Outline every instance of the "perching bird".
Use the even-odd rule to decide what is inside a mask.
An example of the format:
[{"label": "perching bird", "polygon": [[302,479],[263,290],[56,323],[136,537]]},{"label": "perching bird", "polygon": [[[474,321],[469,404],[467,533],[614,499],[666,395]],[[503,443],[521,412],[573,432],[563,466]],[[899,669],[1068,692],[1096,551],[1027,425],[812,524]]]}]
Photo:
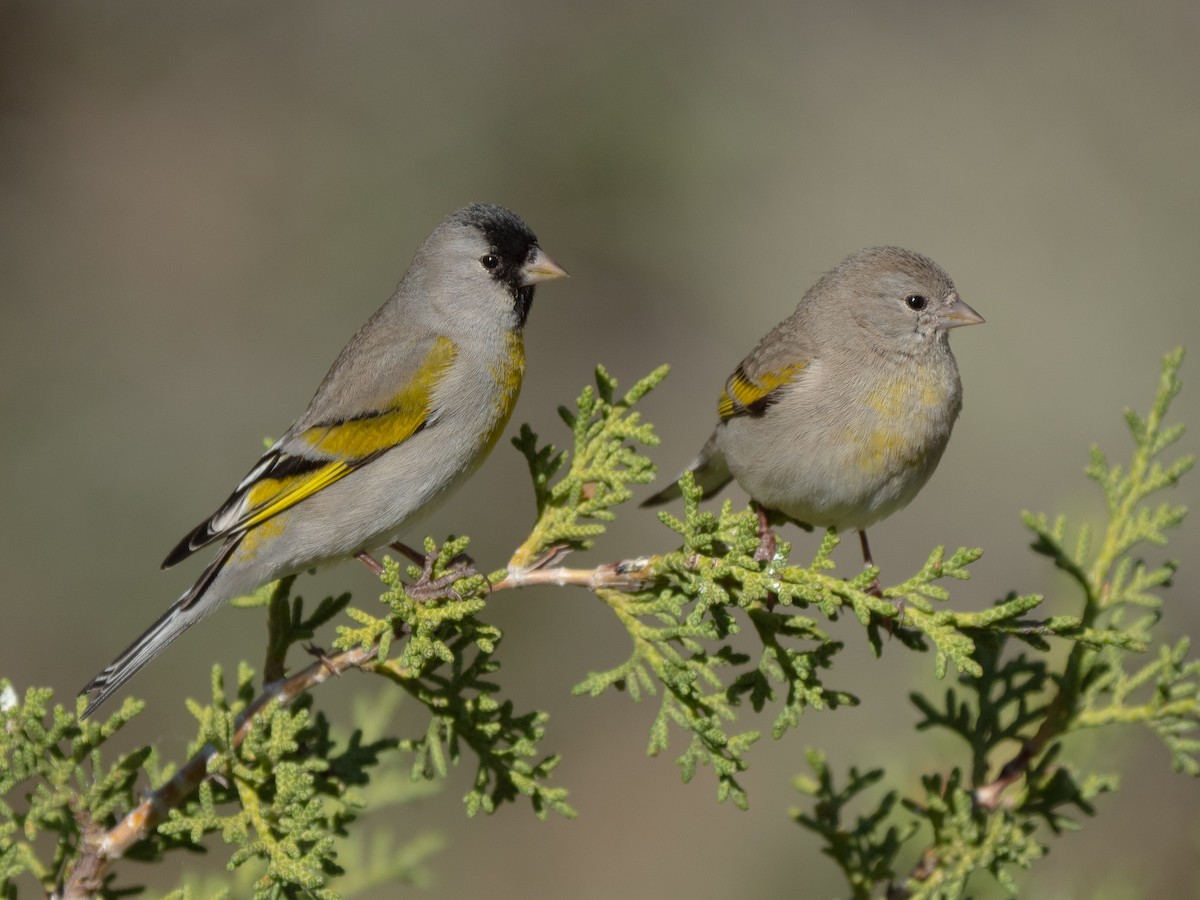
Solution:
[{"label": "perching bird", "polygon": [[[772,558],[775,547],[765,512],[772,509],[804,525],[859,530],[866,565],[872,565],[865,529],[907,505],[930,478],[941,457],[963,403],[958,369],[948,343],[948,330],[985,321],[961,299],[948,274],[926,256],[896,247],[874,247],[851,254],[808,290],[793,313],[768,333],[727,379],[718,403],[719,424],[689,468],[706,495],[712,495],[734,478],[756,504],[760,521],[759,560]],[[654,505],[681,495],[674,484],[643,503]]]},{"label": "perching bird", "polygon": [[160,619],[81,690],[91,696],[87,716],[185,630],[229,599],[283,576],[387,545],[416,517],[440,503],[475,470],[499,438],[514,407],[524,374],[523,330],[537,284],[567,275],[539,247],[536,236],[516,214],[495,205],[473,204],[451,214],[425,240],[391,298],[363,326],[340,353],[303,414],[261,458],[225,503],[169,552],[162,567],[171,567],[206,545],[217,543],[217,554],[194,583]]}]

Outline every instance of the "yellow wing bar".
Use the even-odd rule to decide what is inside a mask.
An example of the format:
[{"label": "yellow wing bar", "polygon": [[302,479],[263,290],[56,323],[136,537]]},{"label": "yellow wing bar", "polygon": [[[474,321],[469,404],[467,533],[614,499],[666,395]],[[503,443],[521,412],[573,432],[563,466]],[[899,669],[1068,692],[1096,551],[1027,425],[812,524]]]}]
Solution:
[{"label": "yellow wing bar", "polygon": [[170,567],[220,537],[247,533],[410,438],[427,424],[432,411],[434,389],[457,355],[457,347],[445,336],[437,338],[419,367],[383,409],[370,411],[343,421],[319,423],[291,436],[261,459],[252,472],[219,510],[185,536],[164,560],[163,567]]},{"label": "yellow wing bar", "polygon": [[412,377],[382,410],[340,422],[314,425],[297,437],[323,455],[349,460],[372,457],[405,441],[423,426],[430,414],[433,390],[457,356],[457,348],[451,340],[443,336],[438,338],[419,368]]},{"label": "yellow wing bar", "polygon": [[330,463],[301,474],[279,478],[266,477],[257,482],[247,493],[248,509],[253,511],[236,527],[247,530],[267,520],[331,484],[350,472],[362,463],[352,464],[340,461]]},{"label": "yellow wing bar", "polygon": [[414,375],[382,410],[335,423],[317,424],[300,433],[296,439],[308,444],[320,455],[334,457],[328,462],[301,472],[273,478],[269,472],[246,492],[246,515],[235,527],[245,530],[260,524],[328,486],[362,465],[405,441],[422,428],[430,416],[433,390],[457,355],[457,349],[451,339],[439,337]]},{"label": "yellow wing bar", "polygon": [[723,421],[738,415],[751,414],[761,414],[774,400],[771,395],[781,387],[791,382],[805,367],[804,362],[785,366],[777,371],[764,373],[754,382],[746,374],[742,366],[738,367],[728,380],[721,394],[718,405],[718,414]]}]

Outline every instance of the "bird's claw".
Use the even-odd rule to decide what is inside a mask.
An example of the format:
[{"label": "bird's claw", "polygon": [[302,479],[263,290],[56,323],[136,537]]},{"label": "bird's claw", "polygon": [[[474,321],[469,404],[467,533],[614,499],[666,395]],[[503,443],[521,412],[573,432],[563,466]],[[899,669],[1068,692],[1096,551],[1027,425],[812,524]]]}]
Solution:
[{"label": "bird's claw", "polygon": [[543,555],[528,566],[529,571],[539,570],[551,567],[558,564],[571,552],[573,548],[565,544],[557,544],[550,547]]},{"label": "bird's claw", "polygon": [[434,579],[432,574],[439,555],[436,551],[425,555],[422,565],[422,573],[419,579],[406,587],[406,592],[412,599],[422,603],[437,599],[450,598],[461,601],[463,597],[452,587],[458,580],[479,574],[472,559],[467,554],[460,554],[452,559],[441,575]]},{"label": "bird's claw", "polygon": [[308,644],[303,646],[304,650],[320,662],[323,667],[333,676],[340,677],[341,673],[330,657],[327,655],[326,651],[314,644]]},{"label": "bird's claw", "polygon": [[768,519],[767,509],[755,502],[755,508],[758,520],[758,526],[759,544],[753,556],[754,560],[761,563],[769,561],[775,557],[777,549],[777,539]]}]

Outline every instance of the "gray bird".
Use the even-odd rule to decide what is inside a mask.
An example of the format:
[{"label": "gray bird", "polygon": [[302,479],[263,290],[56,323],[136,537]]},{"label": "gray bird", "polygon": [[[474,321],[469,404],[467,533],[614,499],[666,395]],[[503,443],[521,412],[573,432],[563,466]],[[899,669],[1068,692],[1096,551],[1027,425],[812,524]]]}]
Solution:
[{"label": "gray bird", "polygon": [[[865,563],[872,564],[865,529],[907,505],[930,478],[943,454],[963,401],[959,372],[948,342],[949,329],[985,321],[963,301],[947,273],[926,256],[896,247],[874,247],[851,254],[812,286],[792,314],[769,332],[726,381],[718,403],[719,422],[698,456],[688,467],[707,496],[717,492],[734,478],[758,508],[762,539],[758,559],[774,556],[774,541],[765,511],[774,510],[803,525],[859,530]],[[681,495],[678,485],[671,485],[642,504],[655,505]]]},{"label": "gray bird", "polygon": [[262,584],[337,559],[359,555],[397,540],[400,530],[444,500],[475,470],[497,442],[516,403],[525,368],[523,330],[537,284],[567,275],[539,247],[536,236],[516,214],[497,206],[476,203],[452,213],[425,240],[391,298],[363,326],[340,353],[303,414],[252,468],[225,503],[179,542],[162,564],[168,568],[213,543],[218,551],[194,584],[145,632],[80,691],[90,696],[87,716],[186,629],[231,598],[249,593]]}]

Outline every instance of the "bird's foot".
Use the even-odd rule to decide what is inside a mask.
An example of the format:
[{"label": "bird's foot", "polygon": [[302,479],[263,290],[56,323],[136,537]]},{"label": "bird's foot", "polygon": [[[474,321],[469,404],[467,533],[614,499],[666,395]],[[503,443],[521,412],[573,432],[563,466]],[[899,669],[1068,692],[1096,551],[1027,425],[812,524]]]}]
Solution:
[{"label": "bird's foot", "polygon": [[[906,602],[904,598],[895,598],[888,601],[897,608],[895,616],[883,616],[883,623],[884,630],[888,633],[889,638],[894,637],[903,624],[905,616]],[[873,594],[882,599],[882,592]]]},{"label": "bird's foot", "polygon": [[412,599],[422,603],[437,599],[452,598],[459,601],[463,597],[452,587],[458,580],[479,574],[472,559],[466,554],[460,554],[452,559],[439,577],[433,577],[433,571],[439,555],[436,551],[424,556],[422,562],[422,573],[419,579],[406,587],[405,591]]},{"label": "bird's foot", "polygon": [[[777,538],[769,522],[767,510],[757,502],[754,504],[758,521],[759,544],[753,556],[755,562],[764,563],[774,559],[777,551]],[[767,594],[764,602],[768,612],[773,612],[778,600],[777,594],[772,591]]]},{"label": "bird's foot", "polygon": [[[896,632],[901,626],[904,616],[905,601],[901,598],[890,602],[897,607],[897,613],[891,617],[883,617],[883,626],[890,638],[895,636]],[[858,531],[864,562],[865,569],[875,568],[866,532],[862,529]],[[879,599],[884,599],[877,572],[866,589],[866,593]]]},{"label": "bird's foot", "polygon": [[534,571],[549,568],[556,565],[560,562],[574,549],[568,545],[562,544],[558,544],[550,547],[543,555],[528,566],[528,571]]},{"label": "bird's foot", "polygon": [[759,546],[752,557],[758,562],[765,562],[774,558],[777,548],[777,539],[768,519],[767,509],[755,502],[755,508],[758,519]]}]

